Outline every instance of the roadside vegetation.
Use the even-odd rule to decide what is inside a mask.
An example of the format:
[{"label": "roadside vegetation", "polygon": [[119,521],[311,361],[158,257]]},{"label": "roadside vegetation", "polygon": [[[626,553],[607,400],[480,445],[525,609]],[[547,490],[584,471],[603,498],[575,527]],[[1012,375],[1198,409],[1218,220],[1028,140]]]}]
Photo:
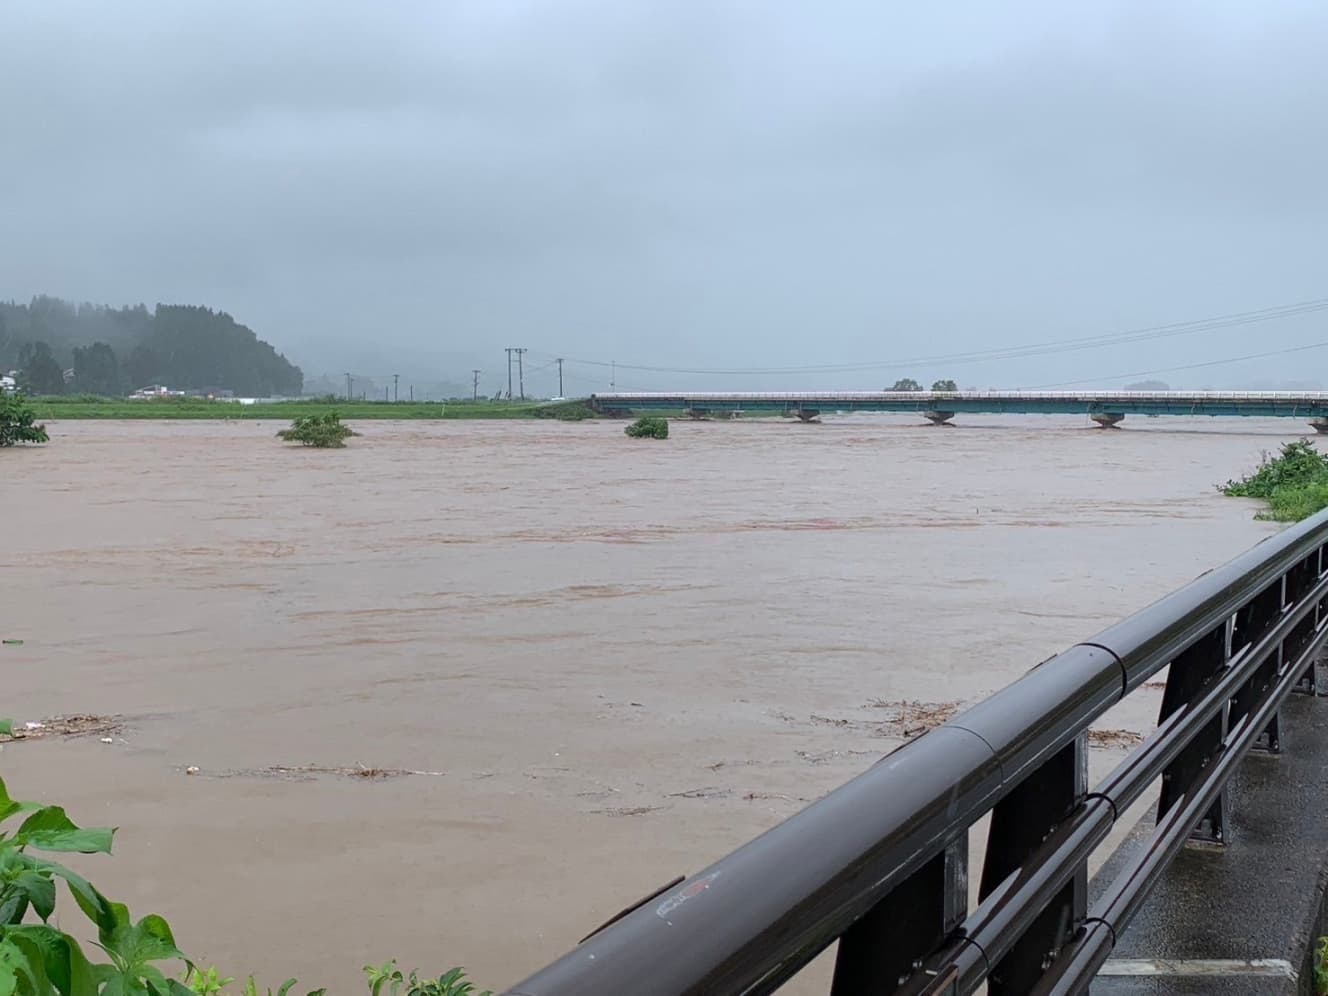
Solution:
[{"label": "roadside vegetation", "polygon": [[1308,517],[1328,506],[1328,457],[1316,450],[1310,441],[1304,439],[1284,444],[1278,456],[1264,454],[1259,465],[1253,472],[1238,480],[1231,480],[1219,488],[1227,496],[1263,499],[1269,506],[1256,516],[1261,519],[1282,522],[1296,522]]},{"label": "roadside vegetation", "polygon": [[309,447],[322,448],[341,448],[345,446],[345,439],[358,435],[349,427],[344,425],[335,410],[296,418],[289,429],[281,430],[277,433],[278,437],[288,442],[297,442]]},{"label": "roadside vegetation", "polygon": [[172,419],[201,419],[292,420],[298,417],[335,411],[343,418],[360,420],[379,419],[416,420],[449,419],[510,419],[543,418],[574,420],[593,417],[594,413],[585,401],[552,403],[472,400],[440,402],[349,401],[332,397],[257,403],[245,405],[230,401],[175,397],[134,400],[86,395],[66,395],[54,397],[30,397],[29,402],[39,418],[52,420],[73,419],[157,420]]},{"label": "roadside vegetation", "polygon": [[648,416],[640,418],[625,428],[626,435],[633,438],[644,438],[667,439],[669,434],[669,426],[667,418]]},{"label": "roadside vegetation", "polygon": [[[110,854],[116,830],[78,827],[59,806],[12,800],[0,779],[0,823],[24,817],[15,830],[0,836],[0,996],[242,996],[271,996],[272,989],[260,989],[252,977],[240,988],[213,968],[202,970],[181,950],[166,919],[153,913],[134,921],[125,905],[111,901],[84,877],[46,856],[53,854]],[[435,979],[403,974],[392,961],[380,966],[365,966],[369,996],[492,996],[477,992],[460,968],[452,969]],[[64,930],[76,920],[63,905],[57,919],[57,887],[61,881],[97,939],[85,948],[76,935]],[[297,983],[290,978],[277,989],[277,996],[287,996]],[[0,719],[0,733],[13,736],[12,723]],[[325,989],[316,989],[309,996],[323,996]]]},{"label": "roadside vegetation", "polygon": [[0,447],[12,446],[21,443],[44,443],[49,440],[44,426],[36,423],[34,410],[25,401],[21,395],[0,393]]}]

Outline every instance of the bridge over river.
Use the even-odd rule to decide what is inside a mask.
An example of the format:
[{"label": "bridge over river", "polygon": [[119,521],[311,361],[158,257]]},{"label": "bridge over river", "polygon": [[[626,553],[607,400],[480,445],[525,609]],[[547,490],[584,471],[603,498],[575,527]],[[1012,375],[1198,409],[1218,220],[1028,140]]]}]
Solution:
[{"label": "bridge over river", "polygon": [[780,415],[808,421],[826,413],[872,412],[916,413],[936,424],[946,424],[958,414],[1084,414],[1105,428],[1115,426],[1128,415],[1171,416],[1177,415],[1287,417],[1306,419],[1319,433],[1328,433],[1328,392],[1177,392],[1075,391],[881,392],[734,392],[611,393],[591,395],[590,404],[603,414],[670,413],[700,418],[751,415]]}]

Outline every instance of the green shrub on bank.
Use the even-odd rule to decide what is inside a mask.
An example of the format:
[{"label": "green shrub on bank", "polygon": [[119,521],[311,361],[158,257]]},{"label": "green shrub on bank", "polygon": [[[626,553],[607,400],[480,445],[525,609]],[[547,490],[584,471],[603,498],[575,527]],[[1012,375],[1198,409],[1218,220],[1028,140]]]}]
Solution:
[{"label": "green shrub on bank", "polygon": [[44,426],[35,423],[35,415],[32,409],[24,400],[21,395],[0,393],[0,447],[12,446],[21,443],[44,443],[49,440]]},{"label": "green shrub on bank", "polygon": [[1268,500],[1270,505],[1267,510],[1259,513],[1258,517],[1262,519],[1281,522],[1298,522],[1328,507],[1328,480],[1318,480],[1302,485],[1285,487],[1275,490]]},{"label": "green shrub on bank", "polygon": [[277,435],[284,440],[318,448],[339,448],[344,446],[347,438],[357,435],[353,430],[342,424],[336,412],[328,412],[322,414],[312,415],[296,418],[289,429],[279,431]]},{"label": "green shrub on bank", "polygon": [[1328,506],[1328,457],[1318,452],[1307,439],[1286,443],[1275,458],[1265,454],[1255,471],[1241,479],[1229,481],[1219,489],[1227,496],[1260,498],[1268,502],[1268,508],[1258,514],[1258,518],[1274,521],[1289,522],[1300,521]]},{"label": "green shrub on bank", "polygon": [[1270,457],[1265,453],[1258,467],[1254,472],[1238,481],[1232,480],[1222,487],[1223,494],[1235,497],[1249,497],[1269,499],[1278,488],[1303,486],[1318,480],[1328,480],[1328,458],[1318,452],[1309,440],[1304,439],[1284,444],[1278,457]]},{"label": "green shrub on bank", "polygon": [[644,438],[667,439],[669,434],[669,427],[667,419],[660,417],[652,417],[648,416],[640,418],[635,422],[624,429],[627,436],[634,438]]}]

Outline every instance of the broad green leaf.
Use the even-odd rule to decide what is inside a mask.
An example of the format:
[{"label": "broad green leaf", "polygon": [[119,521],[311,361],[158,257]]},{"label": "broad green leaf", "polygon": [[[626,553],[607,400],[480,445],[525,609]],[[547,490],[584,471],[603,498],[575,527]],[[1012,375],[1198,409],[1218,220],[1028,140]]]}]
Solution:
[{"label": "broad green leaf", "polygon": [[37,849],[54,852],[79,853],[111,853],[115,830],[111,828],[89,828],[65,831],[34,831],[22,843]]},{"label": "broad green leaf", "polygon": [[0,960],[16,977],[18,990],[26,996],[51,996],[52,988],[45,975],[43,954],[39,946],[22,936],[18,930],[7,930],[4,939],[0,943]]},{"label": "broad green leaf", "polygon": [[55,862],[40,862],[37,867],[65,880],[77,904],[87,917],[101,929],[112,929],[116,922],[111,902],[89,882],[81,876],[69,869]]},{"label": "broad green leaf", "polygon": [[93,983],[98,992],[103,991],[103,987],[109,984],[111,980],[119,975],[118,969],[114,965],[108,964],[92,964],[90,970]]},{"label": "broad green leaf", "polygon": [[58,992],[67,996],[73,993],[77,996],[94,996],[85,960],[75,941],[55,928],[45,925],[30,924],[11,927],[5,934],[24,950],[39,986],[45,992]]},{"label": "broad green leaf", "polygon": [[13,736],[13,721],[9,719],[0,719],[0,735],[4,735]]},{"label": "broad green leaf", "polygon": [[39,949],[44,960],[44,973],[57,992],[65,996],[96,996],[92,969],[76,940],[56,929],[45,925],[23,925],[10,928],[7,934],[27,941]]},{"label": "broad green leaf", "polygon": [[146,983],[148,989],[154,992],[164,992],[168,989],[167,980],[164,974],[153,965],[144,964],[139,966],[136,973],[142,981]]},{"label": "broad green leaf", "polygon": [[35,871],[29,870],[19,874],[13,885],[25,893],[33,908],[43,921],[49,919],[55,907],[55,885],[52,879]]},{"label": "broad green leaf", "polygon": [[[5,783],[0,778],[0,822],[20,812],[39,808],[38,804],[17,801],[10,798]],[[6,730],[0,729],[0,733],[7,732],[12,733],[12,730]]]},{"label": "broad green leaf", "polygon": [[0,925],[10,925],[20,923],[26,913],[29,903],[27,896],[20,890],[12,886],[0,894]]},{"label": "broad green leaf", "polygon": [[146,978],[154,980],[161,977],[161,985],[165,985],[164,976],[150,963],[165,960],[180,960],[190,964],[176,947],[168,923],[158,915],[147,915],[136,924],[129,925],[127,909],[121,904],[112,903],[111,908],[115,918],[115,926],[109,931],[102,930],[102,945],[121,968],[126,977],[124,984],[127,992],[146,989],[139,979]]},{"label": "broad green leaf", "polygon": [[80,829],[69,819],[62,807],[49,805],[38,810],[24,821],[14,839],[16,844],[50,851],[88,853],[110,853],[115,829],[99,828]]},{"label": "broad green leaf", "polygon": [[35,866],[36,860],[17,850],[0,850],[0,877],[5,881],[11,881],[16,878],[19,873]]},{"label": "broad green leaf", "polygon": [[162,942],[169,947],[172,952],[178,953],[172,931],[167,921],[159,915],[150,914],[143,917],[139,922],[138,926],[147,935]]},{"label": "broad green leaf", "polygon": [[0,996],[13,996],[17,989],[17,977],[14,969],[7,963],[0,961]]}]

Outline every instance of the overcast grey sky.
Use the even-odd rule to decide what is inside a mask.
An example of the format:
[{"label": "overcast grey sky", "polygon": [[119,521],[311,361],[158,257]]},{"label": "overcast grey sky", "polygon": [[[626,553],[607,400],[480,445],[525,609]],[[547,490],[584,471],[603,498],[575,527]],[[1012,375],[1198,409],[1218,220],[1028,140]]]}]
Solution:
[{"label": "overcast grey sky", "polygon": [[[800,367],[924,357],[1108,332],[1328,296],[1328,5],[1321,1],[966,3],[605,0],[340,3],[329,0],[3,0],[0,24],[0,297],[24,300],[37,292],[104,303],[198,302],[229,311],[314,374],[343,371],[452,374],[464,381],[475,364],[496,384],[507,344],[579,359],[686,368]],[[1328,340],[1328,311],[1292,319],[1104,349],[1000,361],[732,378],[619,370],[618,387],[878,387],[899,375],[956,377],[962,385],[1027,386],[1160,368]],[[1328,349],[1163,376],[1176,384],[1223,386],[1323,379]],[[569,363],[568,393],[607,387],[608,370]]]}]

